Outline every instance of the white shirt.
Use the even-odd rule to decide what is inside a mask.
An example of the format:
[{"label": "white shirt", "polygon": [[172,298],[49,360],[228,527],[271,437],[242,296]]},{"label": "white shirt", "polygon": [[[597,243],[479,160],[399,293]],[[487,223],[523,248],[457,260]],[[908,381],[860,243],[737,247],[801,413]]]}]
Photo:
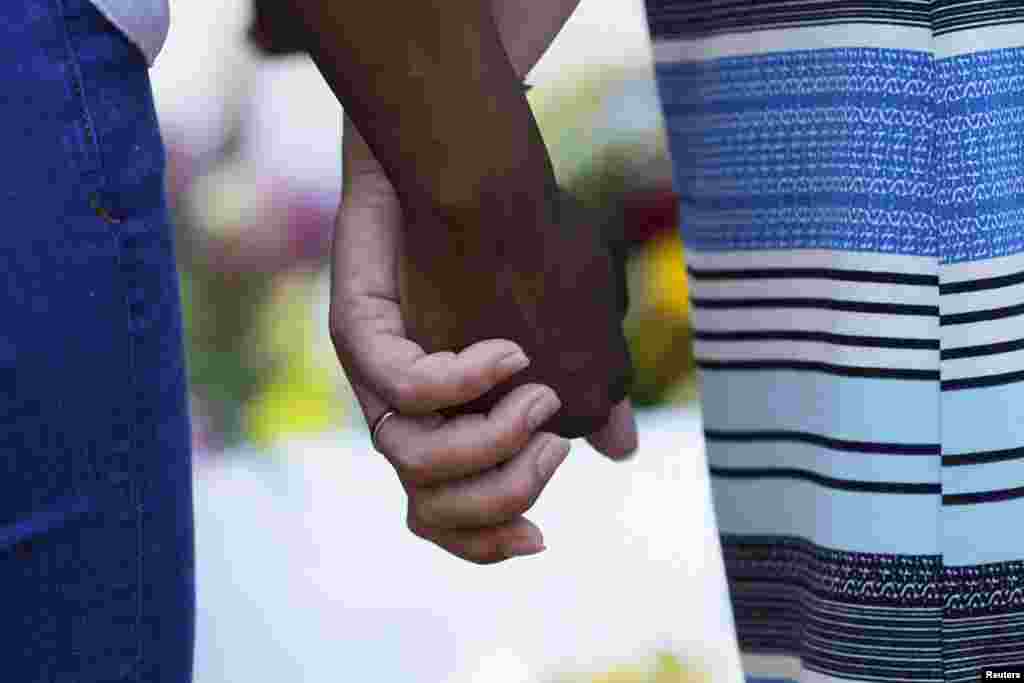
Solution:
[{"label": "white shirt", "polygon": [[166,40],[170,25],[170,14],[168,0],[92,0],[97,9],[126,35],[131,41],[137,45],[145,56],[148,66],[152,67]]}]

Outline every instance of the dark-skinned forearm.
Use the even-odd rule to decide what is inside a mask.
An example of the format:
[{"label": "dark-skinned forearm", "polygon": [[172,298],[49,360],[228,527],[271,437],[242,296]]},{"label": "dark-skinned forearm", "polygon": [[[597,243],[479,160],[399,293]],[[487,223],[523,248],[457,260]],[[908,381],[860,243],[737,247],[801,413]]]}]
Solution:
[{"label": "dark-skinned forearm", "polygon": [[398,291],[405,336],[430,353],[462,350],[485,339],[508,339],[517,342],[532,361],[530,367],[471,402],[439,410],[445,416],[489,412],[508,392],[527,382],[552,387],[564,405],[546,427],[567,439],[591,434],[606,423],[613,406],[626,396],[633,371],[621,323],[624,299],[617,291],[619,278],[597,217],[557,187],[549,157],[518,78],[544,51],[576,3],[556,0],[561,14],[548,12],[544,23],[531,24],[528,42],[512,37],[529,7],[500,5],[498,15],[508,38],[503,46],[489,0],[446,0],[442,6],[406,5],[381,9],[384,0],[341,11],[329,0],[299,0],[309,52],[394,189],[401,204],[403,239],[398,241]]},{"label": "dark-skinned forearm", "polygon": [[397,4],[387,2],[341,3],[334,0],[293,0],[296,21],[305,28],[308,52],[392,183],[405,210],[413,212],[437,212],[447,229],[500,231],[518,226],[558,224],[557,186],[550,160],[514,67],[503,47],[489,1],[476,0],[447,0],[438,3],[412,2]]},{"label": "dark-skinned forearm", "polygon": [[501,40],[509,59],[519,78],[523,79],[544,54],[565,23],[578,5],[580,0],[491,0],[492,12]]},{"label": "dark-skinned forearm", "polygon": [[[541,58],[578,5],[580,0],[490,0],[496,26],[506,53],[518,77],[522,80]],[[344,156],[342,170],[347,176],[354,167],[360,167],[366,157],[372,158],[372,153],[348,116],[343,113],[344,125],[343,142]],[[259,7],[266,7],[269,0],[263,0]]]}]

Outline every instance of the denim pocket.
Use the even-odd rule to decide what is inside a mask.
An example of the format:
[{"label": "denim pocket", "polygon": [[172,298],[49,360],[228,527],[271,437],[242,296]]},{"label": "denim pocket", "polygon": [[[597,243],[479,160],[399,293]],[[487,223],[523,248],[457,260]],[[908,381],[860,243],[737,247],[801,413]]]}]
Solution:
[{"label": "denim pocket", "polygon": [[[148,65],[140,48],[90,0],[52,0],[57,8],[66,49],[67,60],[65,73],[74,111],[76,146],[72,152],[83,180],[82,196],[91,211],[107,225],[119,225],[132,207],[124,206],[125,199],[141,189],[131,186],[131,179],[162,177],[165,163],[148,74]],[[153,190],[159,183],[150,182],[149,192],[142,201],[153,203]]]},{"label": "denim pocket", "polygon": [[47,533],[63,526],[78,517],[90,511],[95,503],[93,499],[84,495],[72,495],[51,503],[48,507],[35,511],[30,517],[0,526],[0,552],[11,552],[23,559],[31,555],[34,542]]},{"label": "denim pocket", "polygon": [[95,498],[75,495],[60,499],[11,524],[0,525],[0,580],[5,588],[5,606],[0,616],[0,629],[4,634],[4,681],[63,683],[140,680],[136,674],[145,663],[140,638],[140,608],[143,599],[140,572],[140,519],[131,506],[137,503],[125,482],[119,495],[125,502],[115,509]]},{"label": "denim pocket", "polygon": [[[146,179],[159,174],[159,149],[147,87],[145,63],[133,45],[86,0],[20,0],[0,4],[0,80],[3,84],[4,125],[0,127],[0,143],[9,161],[0,165],[0,208],[6,220],[0,231],[0,368],[0,584],[5,588],[0,630],[4,635],[4,672],[0,680],[57,683],[121,680],[157,656],[142,646],[144,610],[155,591],[145,588],[144,554],[166,541],[144,545],[143,502],[146,484],[140,466],[156,449],[134,447],[136,424],[146,410],[138,404],[133,372],[134,343],[127,292],[133,277],[126,269],[125,225],[108,223],[90,208],[91,195],[110,205],[109,195],[136,191],[130,180],[144,167]],[[141,162],[127,159],[135,145],[146,143]]]}]

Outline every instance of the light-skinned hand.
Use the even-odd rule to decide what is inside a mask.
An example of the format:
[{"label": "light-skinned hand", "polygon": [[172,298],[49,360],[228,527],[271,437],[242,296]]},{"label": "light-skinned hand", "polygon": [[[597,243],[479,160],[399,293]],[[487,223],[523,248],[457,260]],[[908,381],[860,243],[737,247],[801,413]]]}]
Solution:
[{"label": "light-skinned hand", "polygon": [[[532,410],[548,398],[549,416],[561,406],[550,387],[528,383],[507,394],[488,414],[463,415],[447,421],[436,410],[467,403],[524,368],[508,363],[523,351],[512,341],[496,339],[478,342],[459,352],[428,353],[406,337],[399,305],[397,248],[402,235],[402,210],[394,189],[364,141],[346,118],[343,147],[344,190],[332,247],[330,330],[336,352],[369,425],[390,408],[399,412],[384,422],[376,445],[394,468],[408,498],[407,525],[412,533],[467,561],[487,565],[542,548],[542,536],[537,526],[524,517],[570,449],[570,442],[552,433],[535,431],[528,420]],[[636,422],[628,398],[615,408],[607,425],[586,439],[597,450],[615,461],[630,456],[637,448]]]}]

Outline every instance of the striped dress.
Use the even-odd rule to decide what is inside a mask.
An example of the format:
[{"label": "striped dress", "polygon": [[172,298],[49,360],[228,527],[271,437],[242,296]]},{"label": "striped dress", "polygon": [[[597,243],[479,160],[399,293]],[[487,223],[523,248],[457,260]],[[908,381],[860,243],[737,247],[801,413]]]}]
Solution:
[{"label": "striped dress", "polygon": [[980,669],[1024,665],[1024,3],[992,0],[645,0],[658,86],[670,147],[690,289],[707,456],[734,616],[746,675],[814,683],[849,681],[977,681]]}]

